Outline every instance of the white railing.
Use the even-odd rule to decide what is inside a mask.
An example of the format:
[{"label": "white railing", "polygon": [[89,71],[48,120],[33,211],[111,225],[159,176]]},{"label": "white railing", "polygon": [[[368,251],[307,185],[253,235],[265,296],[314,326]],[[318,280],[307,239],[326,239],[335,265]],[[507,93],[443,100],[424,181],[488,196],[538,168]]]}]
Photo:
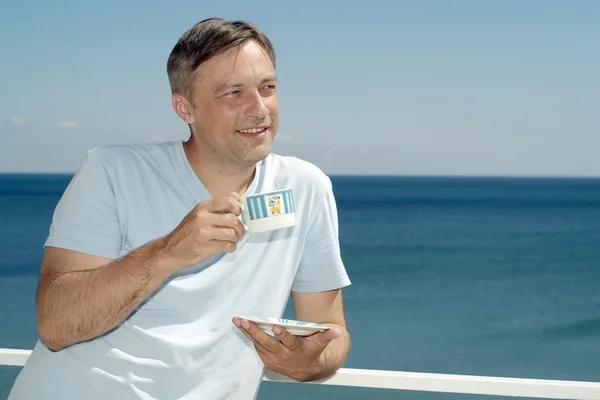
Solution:
[{"label": "white railing", "polygon": [[[310,382],[306,384],[320,384],[357,387],[450,393],[490,395],[517,397],[556,399],[591,400],[600,400],[600,382],[591,382],[495,377],[408,372],[342,368],[333,376],[325,380]],[[7,349],[0,349],[0,365],[22,366],[30,354],[31,350]],[[264,381],[297,383],[296,381],[271,371],[267,371]]]}]

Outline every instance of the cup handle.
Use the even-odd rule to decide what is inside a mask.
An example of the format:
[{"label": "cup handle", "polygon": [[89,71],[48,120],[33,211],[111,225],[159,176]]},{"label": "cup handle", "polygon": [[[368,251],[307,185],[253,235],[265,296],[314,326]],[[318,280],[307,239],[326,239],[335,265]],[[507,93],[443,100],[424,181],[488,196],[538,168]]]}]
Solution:
[{"label": "cup handle", "polygon": [[[248,228],[246,224],[244,223],[243,218],[244,217],[242,217],[241,221],[244,228],[246,232],[248,232]],[[242,212],[243,213],[245,206],[244,208],[244,204],[243,202],[239,202],[240,206],[240,208]]]}]

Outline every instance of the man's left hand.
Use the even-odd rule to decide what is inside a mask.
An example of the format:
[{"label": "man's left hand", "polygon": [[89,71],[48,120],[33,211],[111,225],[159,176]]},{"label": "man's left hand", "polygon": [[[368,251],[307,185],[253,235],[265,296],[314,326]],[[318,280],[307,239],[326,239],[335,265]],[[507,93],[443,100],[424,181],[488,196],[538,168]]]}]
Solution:
[{"label": "man's left hand", "polygon": [[319,374],[322,354],[329,343],[341,335],[340,329],[334,326],[330,329],[307,336],[295,336],[280,326],[274,326],[273,331],[279,340],[265,332],[250,321],[234,317],[233,322],[245,336],[252,341],[258,354],[265,366],[274,371],[299,381],[306,381]]}]

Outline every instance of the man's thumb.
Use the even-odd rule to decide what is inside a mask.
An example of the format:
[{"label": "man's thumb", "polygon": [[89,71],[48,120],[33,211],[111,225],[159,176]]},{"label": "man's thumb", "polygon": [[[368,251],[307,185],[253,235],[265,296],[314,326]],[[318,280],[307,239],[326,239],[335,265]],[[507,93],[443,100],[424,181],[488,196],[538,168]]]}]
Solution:
[{"label": "man's thumb", "polygon": [[340,329],[336,327],[331,327],[333,328],[324,331],[320,333],[320,342],[324,345],[326,345],[333,340],[341,336],[341,331]]}]

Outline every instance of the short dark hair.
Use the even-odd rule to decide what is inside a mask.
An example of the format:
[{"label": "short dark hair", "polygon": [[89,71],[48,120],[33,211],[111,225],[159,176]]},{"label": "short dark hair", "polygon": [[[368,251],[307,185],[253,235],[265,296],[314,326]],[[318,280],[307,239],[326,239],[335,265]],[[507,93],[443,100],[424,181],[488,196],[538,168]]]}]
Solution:
[{"label": "short dark hair", "polygon": [[247,42],[253,40],[266,51],[275,66],[275,53],[273,45],[267,36],[258,28],[250,22],[238,20],[231,21],[220,18],[208,18],[196,24],[181,36],[171,52],[167,64],[167,71],[172,93],[180,93],[192,102],[193,88],[197,69],[202,63],[223,52],[232,48],[240,47]]}]

